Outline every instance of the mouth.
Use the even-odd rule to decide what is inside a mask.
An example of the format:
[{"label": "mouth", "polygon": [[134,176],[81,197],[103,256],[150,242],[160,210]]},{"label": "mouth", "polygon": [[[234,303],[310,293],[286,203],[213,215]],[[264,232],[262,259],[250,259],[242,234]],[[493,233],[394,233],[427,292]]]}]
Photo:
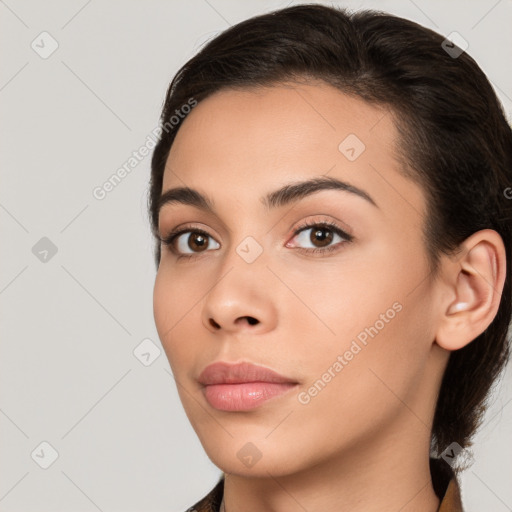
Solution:
[{"label": "mouth", "polygon": [[206,400],[213,408],[224,411],[246,411],[259,407],[269,400],[282,395],[298,385],[297,381],[279,374],[267,368],[249,363],[230,364],[223,362],[217,362],[206,367],[200,375],[198,380],[203,386],[202,391]]}]

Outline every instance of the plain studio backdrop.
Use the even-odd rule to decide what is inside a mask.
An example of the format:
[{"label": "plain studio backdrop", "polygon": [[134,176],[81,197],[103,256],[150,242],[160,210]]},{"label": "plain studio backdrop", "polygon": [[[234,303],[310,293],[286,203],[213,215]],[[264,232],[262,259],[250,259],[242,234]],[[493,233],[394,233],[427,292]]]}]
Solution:
[{"label": "plain studio backdrop", "polygon": [[[193,0],[189,1],[1,0],[0,5],[0,37],[1,171],[0,210],[2,249],[0,284],[2,323],[0,370],[0,510],[9,512],[76,511],[183,511],[211,489],[221,473],[206,456],[184,413],[153,321],[152,298],[155,270],[146,204],[151,151],[135,163],[132,152],[151,145],[147,138],[157,126],[163,98],[171,77],[206,41],[236,22],[294,3],[282,1]],[[356,9],[376,8],[408,18],[447,36],[456,31],[469,43],[468,50],[490,78],[511,119],[512,105],[512,1],[351,1],[325,3]],[[475,438],[474,465],[461,476],[463,498],[468,511],[512,511],[512,386],[510,368],[496,390],[482,430]],[[114,188],[104,184],[123,164],[128,171]]]}]

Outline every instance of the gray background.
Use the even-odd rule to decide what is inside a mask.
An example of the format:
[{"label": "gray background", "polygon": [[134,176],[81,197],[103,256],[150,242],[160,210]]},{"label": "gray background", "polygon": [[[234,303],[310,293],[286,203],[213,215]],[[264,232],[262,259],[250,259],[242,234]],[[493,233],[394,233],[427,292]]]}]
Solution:
[{"label": "gray background", "polygon": [[[152,311],[152,293],[155,271],[146,205],[150,160],[148,155],[101,201],[92,196],[95,187],[100,186],[140,148],[157,124],[165,89],[173,75],[211,36],[250,16],[288,5],[290,1],[240,2],[223,0],[163,1],[28,1],[0,0],[0,46],[3,58],[0,73],[1,163],[0,211],[2,250],[0,285],[2,324],[0,367],[0,511],[178,511],[186,509],[211,489],[221,472],[207,458],[181,407],[170,370],[155,329]],[[512,110],[512,1],[347,1],[337,4],[353,8],[375,7],[406,17],[447,35],[456,30],[469,42],[468,50],[492,80],[510,118]],[[496,390],[483,430],[475,437],[474,465],[462,475],[462,492],[467,511],[512,511],[512,435],[512,383],[510,369]],[[53,43],[45,31],[59,44],[57,50],[46,58]],[[41,442],[49,443],[59,455],[53,462],[52,449]]]}]

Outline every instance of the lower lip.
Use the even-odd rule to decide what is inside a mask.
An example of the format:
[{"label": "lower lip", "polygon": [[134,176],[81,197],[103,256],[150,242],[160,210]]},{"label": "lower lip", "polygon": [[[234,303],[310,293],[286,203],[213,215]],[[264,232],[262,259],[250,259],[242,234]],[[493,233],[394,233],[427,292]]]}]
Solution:
[{"label": "lower lip", "polygon": [[282,395],[298,384],[292,383],[249,382],[248,383],[228,384],[209,385],[202,389],[208,403],[216,409],[226,411],[247,411],[258,407],[268,400]]}]

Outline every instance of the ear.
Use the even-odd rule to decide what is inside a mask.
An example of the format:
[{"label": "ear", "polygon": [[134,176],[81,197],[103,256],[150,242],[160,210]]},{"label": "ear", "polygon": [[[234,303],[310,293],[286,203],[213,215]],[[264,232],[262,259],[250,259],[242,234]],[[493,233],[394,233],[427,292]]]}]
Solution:
[{"label": "ear", "polygon": [[499,307],[506,275],[506,254],[502,238],[495,230],[486,229],[474,233],[461,244],[461,252],[456,256],[456,260],[445,263],[443,284],[445,288],[444,300],[441,312],[442,316],[439,322],[435,340],[438,345],[447,350],[453,351],[464,347],[485,331],[495,318]]}]

